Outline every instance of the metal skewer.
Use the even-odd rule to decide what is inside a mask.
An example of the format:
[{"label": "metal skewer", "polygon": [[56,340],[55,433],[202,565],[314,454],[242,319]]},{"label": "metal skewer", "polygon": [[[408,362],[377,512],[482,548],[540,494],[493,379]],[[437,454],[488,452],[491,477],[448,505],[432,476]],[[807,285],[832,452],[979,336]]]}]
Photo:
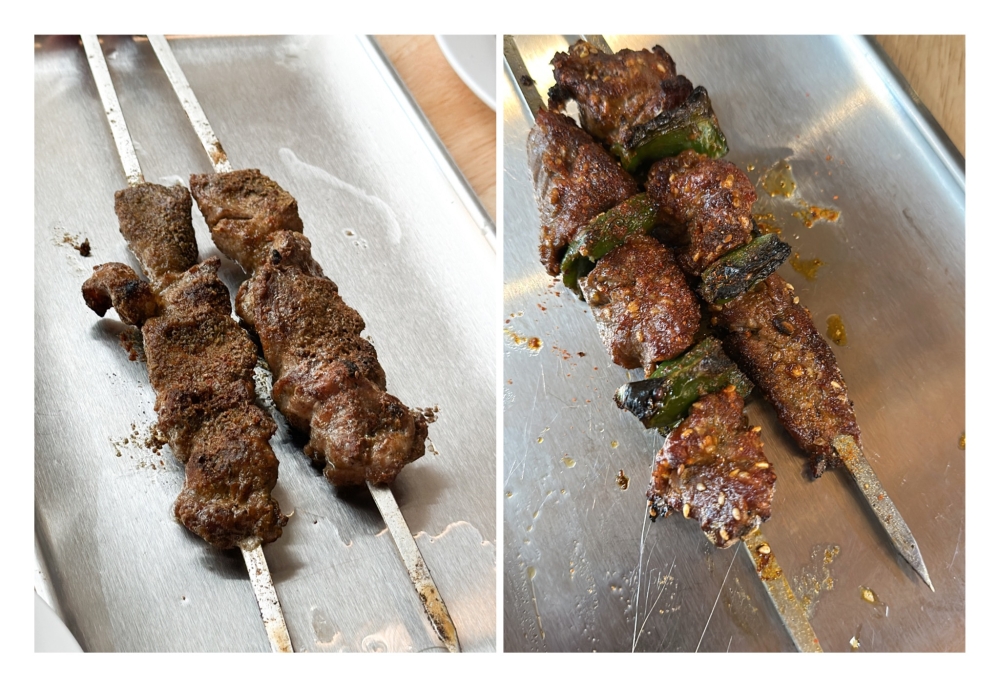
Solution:
[{"label": "metal skewer", "polygon": [[[752,560],[770,598],[794,644],[800,652],[823,652],[820,644],[801,604],[795,596],[774,555],[758,528],[742,540],[743,547]],[[543,103],[512,36],[504,35],[504,59],[533,119],[543,107]],[[610,48],[601,36],[585,36],[593,45],[610,52]]]},{"label": "metal skewer", "polygon": [[[82,35],[81,39],[97,86],[129,186],[137,186],[145,182],[140,166],[109,72],[99,39],[96,35]],[[240,543],[240,547],[271,647],[273,652],[292,652],[291,642],[260,542],[254,538]]]},{"label": "metal skewer", "polygon": [[908,562],[933,592],[934,587],[914,536],[891,499],[888,495],[854,438],[848,435],[839,435],[831,441],[845,467],[868,502],[898,553]]},{"label": "metal skewer", "polygon": [[[457,653],[461,650],[455,626],[389,487],[366,482],[368,487],[387,526],[435,633],[450,653]],[[233,171],[228,158],[164,36],[160,35],[148,35],[147,37],[216,171],[220,173]]]}]

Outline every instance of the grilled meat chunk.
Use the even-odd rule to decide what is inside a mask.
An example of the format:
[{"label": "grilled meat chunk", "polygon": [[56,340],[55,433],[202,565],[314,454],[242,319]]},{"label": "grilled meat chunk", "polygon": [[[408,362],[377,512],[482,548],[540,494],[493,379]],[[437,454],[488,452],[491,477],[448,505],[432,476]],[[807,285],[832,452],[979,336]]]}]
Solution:
[{"label": "grilled meat chunk", "polygon": [[598,144],[570,118],[558,113],[544,110],[538,112],[534,126],[527,137],[528,160],[532,175],[536,199],[541,216],[540,258],[548,273],[558,277],[563,253],[578,231],[597,215],[610,209],[638,192],[635,180]]},{"label": "grilled meat chunk", "polygon": [[198,251],[191,219],[192,201],[188,190],[182,186],[165,186],[149,183],[142,184],[117,191],[115,195],[115,211],[119,221],[119,227],[132,253],[136,256],[150,280],[156,285],[170,275],[184,272],[197,262]]},{"label": "grilled meat chunk", "polygon": [[140,279],[132,268],[120,263],[107,263],[95,267],[93,275],[83,284],[82,293],[87,306],[102,318],[109,309],[114,308],[124,324],[139,326],[157,313],[159,306],[150,284]]},{"label": "grilled meat chunk", "polygon": [[385,376],[373,346],[360,335],[366,325],[361,316],[341,299],[336,284],[326,277],[311,256],[311,244],[301,232],[301,221],[289,222],[288,214],[295,201],[275,183],[253,169],[229,173],[191,177],[193,193],[220,249],[251,272],[251,278],[240,287],[236,301],[238,315],[255,330],[274,376],[273,400],[292,426],[311,435],[304,452],[317,463],[326,464],[324,474],[334,485],[392,482],[405,465],[425,454],[426,419],[386,392]]},{"label": "grilled meat chunk", "polygon": [[682,104],[692,92],[693,86],[686,77],[677,75],[674,61],[662,47],[656,45],[652,51],[623,49],[612,55],[603,53],[586,41],[580,39],[565,53],[557,52],[552,61],[556,84],[550,91],[550,107],[558,109],[568,99],[574,99],[579,105],[581,126],[591,135],[608,145],[625,144],[631,136],[631,130]]},{"label": "grilled meat chunk", "polygon": [[817,331],[807,309],[796,303],[792,287],[775,273],[745,293],[722,306],[716,306],[713,322],[728,332],[723,339],[726,351],[762,392],[775,409],[779,420],[800,447],[809,455],[813,477],[819,477],[826,469],[838,467],[842,463],[831,442],[837,435],[850,435],[860,444],[860,433],[846,386],[831,348]]},{"label": "grilled meat chunk", "polygon": [[276,427],[272,419],[255,405],[253,374],[256,361],[254,345],[232,317],[228,291],[217,275],[220,259],[214,257],[182,273],[169,275],[169,284],[157,295],[128,267],[118,264],[100,265],[83,287],[86,303],[99,314],[106,312],[109,299],[124,321],[140,324],[151,385],[155,392],[159,431],[166,436],[176,458],[185,465],[185,484],[175,503],[175,515],[184,526],[218,548],[232,548],[247,540],[268,543],[278,538],[287,520],[270,494],[277,481],[278,463],[268,442]]},{"label": "grilled meat chunk", "polygon": [[706,395],[692,405],[689,416],[668,435],[654,462],[651,483],[647,496],[650,501],[650,517],[666,516],[675,511],[697,520],[708,539],[721,549],[730,546],[770,517],[776,476],[763,451],[758,428],[748,429],[741,395],[731,386],[721,391]]},{"label": "grilled meat chunk", "polygon": [[671,359],[679,355],[692,345],[700,324],[700,311],[695,298],[675,262],[672,251],[649,236],[637,235],[599,260],[591,272],[580,283],[583,294],[594,314],[604,344],[616,364],[629,368],[642,367],[648,375],[658,362]]},{"label": "grilled meat chunk", "polygon": [[668,242],[682,245],[677,257],[680,267],[688,274],[697,276],[714,261],[732,250],[748,243],[752,237],[752,207],[757,197],[753,185],[744,172],[730,162],[708,158],[688,149],[676,157],[662,159],[652,165],[647,180],[647,191],[650,197],[659,207],[659,220],[671,227]]},{"label": "grilled meat chunk", "polygon": [[190,175],[191,190],[211,231],[213,240],[223,253],[240,264],[246,272],[251,272],[256,265],[266,260],[265,254],[269,249],[270,235],[279,230],[301,232],[303,225],[298,213],[297,201],[276,183],[255,169],[243,169],[224,174]]}]

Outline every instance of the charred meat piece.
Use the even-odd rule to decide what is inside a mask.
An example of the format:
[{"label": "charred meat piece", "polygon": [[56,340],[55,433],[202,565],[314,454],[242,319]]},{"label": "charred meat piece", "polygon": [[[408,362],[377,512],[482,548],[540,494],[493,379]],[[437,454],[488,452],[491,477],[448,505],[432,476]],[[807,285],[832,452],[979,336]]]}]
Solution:
[{"label": "charred meat piece", "polygon": [[585,298],[592,309],[604,344],[616,364],[629,368],[642,367],[648,375],[658,362],[671,359],[679,355],[692,345],[700,324],[700,311],[696,299],[675,262],[672,252],[650,236],[638,235],[631,238],[600,260],[580,285]]},{"label": "charred meat piece", "polygon": [[119,227],[131,251],[138,259],[147,275],[154,284],[158,284],[168,275],[182,273],[197,262],[198,251],[191,219],[192,203],[190,193],[182,186],[168,187],[150,183],[141,184],[117,191],[115,195],[115,211],[119,221]]},{"label": "charred meat piece", "polygon": [[581,125],[591,135],[608,145],[625,145],[631,136],[631,130],[682,104],[692,92],[693,86],[686,77],[677,75],[674,61],[662,47],[656,45],[652,51],[623,49],[613,55],[605,54],[586,41],[580,39],[566,53],[558,52],[552,60],[556,84],[549,92],[550,106],[558,108],[568,99],[574,99],[579,105]]},{"label": "charred meat piece", "polygon": [[185,465],[185,484],[175,503],[175,515],[184,526],[218,548],[232,548],[247,540],[268,543],[278,538],[287,520],[270,494],[277,481],[278,463],[268,442],[276,427],[272,419],[256,406],[253,377],[256,355],[253,343],[230,315],[229,292],[217,276],[220,260],[212,258],[180,274],[170,273],[169,284],[156,295],[129,267],[117,264],[100,265],[83,287],[86,303],[100,315],[112,304],[125,322],[140,325],[151,384],[155,391],[158,428],[165,435],[176,458]]},{"label": "charred meat piece", "polygon": [[651,483],[647,496],[650,501],[650,517],[666,516],[675,511],[698,521],[707,538],[721,549],[730,546],[770,517],[776,476],[763,451],[758,428],[749,429],[743,411],[743,399],[732,386],[719,392],[706,395],[692,405],[689,416],[668,435],[654,462]]},{"label": "charred meat piece", "polygon": [[638,192],[635,180],[623,170],[614,158],[568,117],[551,111],[540,110],[528,136],[527,149],[535,194],[541,217],[540,259],[551,276],[558,276],[563,253],[578,231],[597,215],[610,209]]},{"label": "charred meat piece", "polygon": [[190,179],[191,190],[211,231],[213,240],[223,253],[237,262],[248,272],[265,259],[263,253],[269,250],[270,235],[279,230],[301,232],[303,225],[298,213],[297,201],[276,183],[255,169],[243,169],[224,174],[192,175]]},{"label": "charred meat piece", "polygon": [[[385,376],[372,344],[360,336],[366,325],[360,315],[340,298],[336,284],[325,276],[311,256],[311,244],[301,232],[301,222],[288,222],[289,209],[296,202],[277,184],[253,169],[235,172],[191,177],[193,193],[220,249],[251,272],[251,278],[242,284],[236,298],[237,314],[256,332],[274,376],[273,397],[277,406],[293,427],[310,434],[305,453],[316,462],[325,465],[324,475],[335,485],[392,482],[405,465],[425,454],[426,419],[386,392]],[[235,217],[250,217],[242,225]]]},{"label": "charred meat piece", "polygon": [[728,332],[723,339],[726,351],[762,392],[775,409],[779,420],[803,451],[809,454],[813,477],[819,477],[827,469],[842,464],[832,443],[835,436],[850,435],[860,444],[860,433],[845,383],[830,347],[815,328],[808,310],[797,303],[791,286],[775,273],[743,295],[721,306],[714,306],[713,323]]},{"label": "charred meat piece", "polygon": [[689,150],[673,158],[665,158],[653,164],[649,171],[647,190],[649,196],[659,207],[659,219],[670,227],[668,242],[683,246],[678,252],[678,264],[688,275],[697,276],[713,262],[728,252],[749,242],[752,237],[752,207],[757,197],[753,185],[744,172],[730,162],[712,159]]}]

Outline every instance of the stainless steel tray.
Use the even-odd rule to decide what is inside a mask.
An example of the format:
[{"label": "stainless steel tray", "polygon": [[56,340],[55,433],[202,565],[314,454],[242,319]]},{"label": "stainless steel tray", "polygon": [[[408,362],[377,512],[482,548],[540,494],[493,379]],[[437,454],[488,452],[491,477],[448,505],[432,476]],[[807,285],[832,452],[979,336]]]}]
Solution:
[{"label": "stainless steel tray", "polygon": [[[464,204],[467,198],[420,113],[412,107],[374,42],[363,38],[210,37],[173,40],[174,51],[235,167],[258,167],[295,195],[317,259],[351,305],[364,316],[393,393],[411,406],[440,408],[429,434],[435,450],[403,471],[393,490],[454,619],[465,651],[492,651],[495,647],[495,303],[490,285],[496,262],[486,214]],[[155,420],[146,369],[128,360],[118,343],[119,321],[94,317],[81,300],[80,286],[96,264],[114,260],[136,265],[117,230],[112,194],[126,184],[82,49],[74,37],[39,39],[35,52],[35,525],[39,591],[59,608],[69,628],[87,651],[267,651],[268,644],[240,554],[214,550],[172,520],[172,504],[182,484],[182,471],[167,448],[159,456],[143,445]],[[425,651],[439,647],[390,538],[367,491],[335,491],[308,463],[283,424],[272,442],[281,464],[276,496],[291,518],[283,536],[265,550],[295,649],[301,651]],[[105,38],[109,67],[147,179],[161,183],[212,169],[150,47],[144,40]],[[197,210],[195,220],[202,258],[218,253]],[[243,278],[240,269],[224,258],[223,278],[233,290]],[[93,255],[83,258],[70,244],[74,237],[89,239]]]},{"label": "stainless steel tray", "polygon": [[[777,492],[766,534],[797,594],[805,599],[813,625],[825,651],[869,651],[963,651],[965,646],[965,455],[959,445],[964,433],[964,284],[965,208],[963,163],[898,83],[878,51],[863,38],[605,36],[613,49],[663,46],[693,83],[706,85],[736,162],[756,181],[768,166],[788,159],[798,186],[796,196],[771,198],[758,187],[757,212],[771,212],[796,252],[825,262],[811,282],[785,264],[781,269],[825,333],[827,316],[840,313],[847,327],[848,346],[834,348],[854,401],[868,458],[917,538],[937,591],[931,592],[893,550],[847,476],[835,472],[811,481],[803,458],[756,391],[747,410],[753,423],[762,425],[766,449],[778,472]],[[537,259],[538,218],[524,149],[530,121],[508,74],[504,87],[504,302],[507,332],[504,351],[504,650],[509,651],[788,651],[795,650],[750,563],[739,547],[716,551],[694,524],[676,516],[650,524],[644,510],[651,462],[663,439],[614,406],[613,392],[629,376],[609,360],[587,307],[544,273]],[[526,64],[543,94],[553,83],[549,59],[577,36],[517,37]],[[818,222],[809,229],[792,215],[801,200],[843,212],[837,223]],[[863,601],[860,587],[874,590],[878,603]],[[620,469],[631,481],[624,492],[615,481]],[[531,336],[542,341],[537,352],[524,342]]]}]

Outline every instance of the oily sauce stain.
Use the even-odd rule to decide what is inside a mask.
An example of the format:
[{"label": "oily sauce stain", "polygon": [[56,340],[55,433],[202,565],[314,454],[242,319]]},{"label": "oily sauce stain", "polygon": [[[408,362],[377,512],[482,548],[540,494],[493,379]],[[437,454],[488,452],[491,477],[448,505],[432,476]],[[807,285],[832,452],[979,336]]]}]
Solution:
[{"label": "oily sauce stain", "polygon": [[772,197],[780,195],[787,198],[792,196],[795,190],[797,185],[793,175],[791,165],[787,160],[781,160],[764,172],[761,178],[761,184],[765,191]]},{"label": "oily sauce stain", "polygon": [[806,259],[802,259],[799,253],[795,252],[789,261],[793,269],[797,272],[805,276],[807,280],[811,281],[815,280],[818,269],[825,264],[818,258]]},{"label": "oily sauce stain", "polygon": [[763,234],[776,234],[780,236],[783,233],[781,227],[777,225],[777,220],[772,213],[758,213],[753,215],[753,217],[759,231]]},{"label": "oily sauce stain", "polygon": [[841,215],[840,211],[832,208],[825,208],[809,204],[803,201],[801,203],[802,208],[792,214],[801,220],[806,227],[810,228],[818,221],[837,222]]},{"label": "oily sauce stain", "polygon": [[827,319],[827,335],[837,346],[845,346],[847,343],[846,329],[843,321],[838,314],[832,314]]},{"label": "oily sauce stain", "polygon": [[628,489],[629,483],[629,478],[625,475],[624,470],[620,470],[616,478],[616,482],[620,489],[624,491]]},{"label": "oily sauce stain", "polygon": [[523,345],[533,352],[539,351],[542,347],[543,343],[539,337],[528,337],[521,335],[512,329],[505,326],[504,332],[507,336],[514,344],[519,346]]}]

